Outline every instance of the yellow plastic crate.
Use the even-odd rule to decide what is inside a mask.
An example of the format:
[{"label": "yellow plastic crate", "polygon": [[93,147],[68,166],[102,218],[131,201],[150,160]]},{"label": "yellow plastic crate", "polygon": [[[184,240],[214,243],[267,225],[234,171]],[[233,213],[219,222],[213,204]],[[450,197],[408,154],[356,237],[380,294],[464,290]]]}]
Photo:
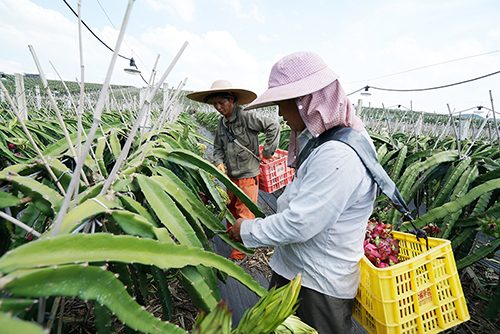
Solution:
[{"label": "yellow plastic crate", "polygon": [[426,249],[425,240],[418,241],[414,235],[400,232],[392,232],[395,239],[399,239],[400,251],[399,259],[403,262],[386,268],[376,268],[365,256],[361,261],[361,280],[357,295],[354,302],[353,311],[354,318],[371,334],[393,333],[402,334],[424,334],[437,333],[466,321],[470,318],[460,282],[450,242],[449,240],[434,238],[429,238],[429,250]]}]

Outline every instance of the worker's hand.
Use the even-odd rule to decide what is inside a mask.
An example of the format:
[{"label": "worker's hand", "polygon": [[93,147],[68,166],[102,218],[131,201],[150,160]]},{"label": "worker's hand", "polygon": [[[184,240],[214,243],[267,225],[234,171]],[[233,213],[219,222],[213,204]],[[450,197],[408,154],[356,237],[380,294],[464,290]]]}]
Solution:
[{"label": "worker's hand", "polygon": [[224,164],[218,164],[216,168],[220,170],[222,173],[226,174]]},{"label": "worker's hand", "polygon": [[240,229],[241,225],[244,220],[243,218],[238,218],[232,226],[232,227],[229,232],[229,238],[232,240],[242,243],[242,240],[240,234]]},{"label": "worker's hand", "polygon": [[274,158],[274,153],[272,156],[268,157],[267,157],[263,155],[262,154],[262,159],[265,160],[269,160]]}]

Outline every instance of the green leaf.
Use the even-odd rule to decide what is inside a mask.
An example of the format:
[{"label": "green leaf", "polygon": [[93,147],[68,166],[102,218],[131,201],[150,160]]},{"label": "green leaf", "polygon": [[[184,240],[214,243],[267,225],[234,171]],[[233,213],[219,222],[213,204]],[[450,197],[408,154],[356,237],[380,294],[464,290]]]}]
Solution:
[{"label": "green leaf", "polygon": [[173,307],[173,302],[171,294],[169,289],[165,271],[155,266],[151,268],[152,275],[154,279],[154,283],[158,291],[160,302],[162,306],[164,319],[167,321],[170,321],[172,317]]},{"label": "green leaf", "polygon": [[12,194],[2,191],[0,191],[0,208],[4,208],[8,207],[15,206],[21,203],[20,199],[15,196],[12,195]]},{"label": "green leaf", "polygon": [[118,158],[121,152],[121,146],[119,140],[118,141],[117,131],[118,130],[115,129],[111,130],[109,140],[112,153],[116,160]]},{"label": "green leaf", "polygon": [[164,331],[170,333],[181,333],[186,334],[184,330],[172,324],[162,322],[140,307],[126,291],[124,286],[110,271],[104,271],[100,268],[89,266],[70,265],[54,269],[42,269],[16,272],[17,278],[8,283],[5,288],[15,295],[38,297],[58,296],[77,297],[83,300],[93,300],[105,306],[130,327],[141,332],[154,333],[160,333]]},{"label": "green leaf", "polygon": [[26,196],[30,196],[38,209],[48,216],[52,216],[55,212],[59,211],[63,198],[59,193],[52,189],[30,178],[17,175],[11,172],[7,174],[0,172],[0,180],[4,180],[10,182],[16,190],[20,191]]},{"label": "green leaf", "polygon": [[384,144],[379,147],[377,151],[377,157],[379,162],[381,162],[384,157],[387,153],[388,151],[387,146],[388,145],[384,143]]},{"label": "green leaf", "polygon": [[433,209],[429,211],[425,214],[413,221],[417,228],[420,228],[432,222],[445,217],[447,215],[462,209],[465,205],[469,204],[484,193],[495,189],[500,187],[500,179],[494,179],[496,180],[491,180],[470,190],[467,194],[459,198],[454,201],[446,203],[439,207]]},{"label": "green leaf", "polygon": [[147,265],[155,265],[160,268],[182,268],[188,265],[196,266],[201,264],[207,267],[214,267],[223,271],[238,280],[260,296],[266,293],[265,289],[240,267],[236,265],[231,261],[213,253],[205,251],[200,248],[164,243],[149,239],[142,239],[131,236],[116,236],[104,233],[94,234],[72,234],[37,240],[23,245],[5,254],[0,260],[0,272],[9,273],[15,270],[66,264],[71,263],[110,261],[129,263],[141,263]]},{"label": "green leaf", "polygon": [[494,320],[498,319],[500,311],[500,280],[498,280],[497,285],[493,294],[490,298],[490,300],[483,314],[485,317],[490,319],[494,321]]},{"label": "green leaf", "polygon": [[156,227],[150,222],[139,214],[124,210],[112,210],[112,217],[115,222],[118,223],[125,233],[132,235],[137,236],[144,238],[149,238],[158,240],[162,242],[175,243],[170,236],[168,230],[164,228],[160,228]]},{"label": "green leaf", "polygon": [[30,299],[8,298],[2,298],[0,304],[0,311],[3,312],[9,312],[13,314],[16,314],[29,308],[33,305],[39,302],[35,299]]},{"label": "green leaf", "polygon": [[447,198],[451,195],[452,189],[456,184],[461,176],[469,166],[471,163],[471,158],[467,157],[458,163],[456,167],[452,167],[451,173],[449,177],[446,181],[437,195],[431,206],[430,205],[429,210],[439,206],[443,204]]},{"label": "green leaf", "polygon": [[[86,220],[112,209],[120,207],[120,201],[114,196],[97,196],[87,200],[68,212],[62,222],[60,229],[59,234],[65,234],[69,233],[75,229]],[[53,233],[51,229],[42,238],[49,236]]]},{"label": "green leaf", "polygon": [[95,152],[95,156],[99,169],[101,173],[104,177],[107,177],[108,175],[104,162],[104,156],[103,158],[104,153],[104,149],[106,145],[106,139],[105,137],[101,137],[97,139],[97,146]]},{"label": "green leaf", "polygon": [[[468,190],[470,185],[478,175],[478,170],[476,164],[468,168],[462,175],[459,180],[451,195],[450,202],[454,200],[463,196]],[[447,238],[453,227],[460,215],[461,211],[459,210],[445,217],[442,227],[441,237]]]},{"label": "green leaf", "polygon": [[181,165],[194,169],[201,168],[213,175],[220,181],[230,190],[254,213],[256,217],[266,217],[258,205],[254,202],[238,187],[224,174],[214,166],[202,158],[191,152],[186,150],[174,150],[170,152],[160,149],[154,149],[153,151],[155,155]]},{"label": "green leaf", "polygon": [[[220,300],[220,295],[218,291],[217,282],[215,287],[209,285],[205,280],[205,278],[201,273],[202,266],[195,267],[193,266],[186,266],[180,270],[177,276],[184,288],[186,290],[197,307],[209,313],[211,310],[216,308],[217,304]],[[212,288],[216,288],[216,292]]]},{"label": "green leaf", "polygon": [[148,177],[142,175],[138,175],[137,180],[145,197],[164,226],[178,239],[181,244],[192,246],[200,247],[202,246],[193,229],[187,221],[171,198],[168,196],[160,185]]},{"label": "green leaf", "polygon": [[96,301],[94,301],[95,328],[98,334],[110,334],[114,332],[113,329],[111,316],[107,308],[103,305]]},{"label": "green leaf", "polygon": [[2,334],[18,334],[22,333],[39,334],[46,334],[42,327],[32,322],[22,320],[18,318],[9,316],[9,315],[3,312],[0,312],[0,328],[2,328]]},{"label": "green leaf", "polygon": [[124,207],[129,211],[136,213],[147,219],[150,222],[156,227],[160,227],[156,221],[146,208],[145,208],[138,202],[129,196],[121,194],[117,194],[120,198]]},{"label": "green leaf", "polygon": [[471,254],[462,259],[461,259],[456,262],[458,270],[465,268],[477,262],[485,257],[489,254],[497,250],[500,246],[500,239],[497,239],[489,242],[477,249]]},{"label": "green leaf", "polygon": [[[205,206],[201,201],[199,197],[192,192],[173,172],[163,167],[157,167],[157,171],[161,174],[164,181],[157,177],[152,177],[152,179],[162,185],[163,189],[169,193],[173,197],[180,201],[183,206],[191,209],[191,213],[197,217],[203,225],[212,230],[218,230],[225,229],[225,227]],[[252,255],[254,251],[245,247],[240,243],[230,240],[228,234],[220,234],[220,238],[237,250],[247,254]]]}]

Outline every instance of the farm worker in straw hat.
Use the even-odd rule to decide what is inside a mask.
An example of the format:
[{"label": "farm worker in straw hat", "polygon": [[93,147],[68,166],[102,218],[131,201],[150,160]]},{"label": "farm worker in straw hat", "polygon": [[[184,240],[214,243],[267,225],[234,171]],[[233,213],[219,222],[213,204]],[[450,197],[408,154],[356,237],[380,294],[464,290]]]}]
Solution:
[{"label": "farm worker in straw hat", "polygon": [[[267,159],[273,156],[279,143],[280,129],[278,120],[267,117],[260,113],[253,111],[244,111],[242,105],[250,103],[256,98],[256,94],[250,90],[235,88],[228,80],[216,80],[209,90],[194,92],[186,96],[193,100],[213,105],[218,112],[222,115],[218,122],[214,140],[214,162],[218,169],[227,174],[232,181],[240,188],[256,203],[258,198],[258,177],[260,173],[260,158],[258,134],[261,132],[265,133],[265,141],[262,152],[262,158]],[[255,218],[254,214],[228,189],[230,201],[228,208],[236,220],[240,218],[251,219]],[[246,255],[234,249],[230,258],[241,259]]]},{"label": "farm worker in straw hat", "polygon": [[270,265],[274,272],[269,286],[282,286],[300,273],[302,277],[302,286],[299,296],[301,302],[296,315],[321,333],[349,333],[351,329],[351,311],[360,280],[359,262],[364,254],[363,245],[367,223],[372,211],[376,193],[376,185],[355,151],[349,146],[339,141],[330,140],[311,147],[306,145],[315,141],[324,132],[339,126],[352,128],[365,139],[369,151],[375,149],[361,121],[356,115],[335,74],[317,54],[310,52],[297,52],[282,58],[272,68],[269,79],[269,88],[248,106],[246,110],[271,105],[278,105],[280,113],[292,130],[288,154],[288,163],[296,168],[295,176],[278,200],[278,212],[263,219],[238,219],[230,232],[230,239],[243,242],[246,247],[275,246]]}]

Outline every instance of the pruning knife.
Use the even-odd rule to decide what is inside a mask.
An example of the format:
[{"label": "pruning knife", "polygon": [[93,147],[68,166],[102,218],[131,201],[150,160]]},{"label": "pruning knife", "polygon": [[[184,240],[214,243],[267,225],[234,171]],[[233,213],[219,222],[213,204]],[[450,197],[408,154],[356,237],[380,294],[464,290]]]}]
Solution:
[{"label": "pruning knife", "polygon": [[211,230],[215,233],[225,234],[229,233],[229,232],[232,228],[232,226],[231,226],[226,230]]}]

